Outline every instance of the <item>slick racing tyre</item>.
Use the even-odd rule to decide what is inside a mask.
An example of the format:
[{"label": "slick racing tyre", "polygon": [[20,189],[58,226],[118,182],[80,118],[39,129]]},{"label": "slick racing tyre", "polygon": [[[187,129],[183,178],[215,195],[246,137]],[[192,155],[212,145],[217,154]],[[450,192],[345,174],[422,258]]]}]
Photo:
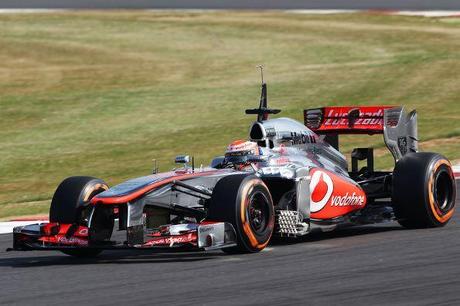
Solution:
[{"label": "slick racing tyre", "polygon": [[393,173],[392,192],[392,200],[394,204],[394,210],[396,218],[401,225],[408,228],[419,228],[438,227],[443,226],[448,223],[453,214],[455,205],[456,193],[455,179],[450,162],[443,156],[435,153],[421,152],[416,153],[410,153],[406,155],[397,162]]},{"label": "slick racing tyre", "polygon": [[267,187],[263,181],[254,175],[242,174],[244,175],[233,175],[225,177],[218,181],[213,191],[207,218],[208,220],[226,222],[231,223],[236,231],[237,246],[230,248],[224,248],[223,251],[229,253],[252,253],[261,251],[268,243],[273,233],[275,218],[274,209],[271,195]]},{"label": "slick racing tyre", "polygon": [[[49,221],[66,224],[77,224],[87,226],[88,219],[90,211],[89,201],[96,195],[108,189],[107,183],[97,178],[82,176],[68,177],[59,185],[53,196],[50,208],[49,217]],[[71,250],[63,250],[62,252],[66,254],[78,257],[90,257],[98,255],[101,251],[97,249],[73,249]],[[110,229],[110,235],[112,230]]]}]

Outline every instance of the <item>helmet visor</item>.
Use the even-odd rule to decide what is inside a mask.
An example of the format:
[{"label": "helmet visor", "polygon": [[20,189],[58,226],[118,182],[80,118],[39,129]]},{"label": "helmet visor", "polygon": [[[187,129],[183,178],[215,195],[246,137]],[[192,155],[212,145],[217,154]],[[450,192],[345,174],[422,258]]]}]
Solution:
[{"label": "helmet visor", "polygon": [[251,150],[247,150],[245,151],[241,151],[229,152],[225,154],[225,161],[228,163],[237,164],[241,164],[248,163],[248,161],[249,157],[253,155],[253,151]]}]

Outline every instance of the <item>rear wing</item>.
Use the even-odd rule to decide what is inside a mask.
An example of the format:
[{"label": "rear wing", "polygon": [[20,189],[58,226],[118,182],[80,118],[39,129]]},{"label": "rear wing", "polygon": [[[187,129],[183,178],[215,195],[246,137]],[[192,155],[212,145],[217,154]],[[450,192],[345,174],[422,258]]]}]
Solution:
[{"label": "rear wing", "polygon": [[341,107],[325,107],[321,108],[304,110],[304,122],[307,127],[319,134],[379,134],[383,133],[384,123],[384,111],[393,107],[391,106],[363,106],[359,107],[347,106]]},{"label": "rear wing", "polygon": [[339,142],[338,136],[344,134],[384,134],[384,140],[388,148],[394,157],[396,161],[409,152],[415,152],[418,150],[417,127],[417,112],[414,110],[407,115],[403,107],[387,106],[342,106],[338,107],[327,107],[304,110],[304,124],[310,129],[319,135],[325,135],[325,140],[338,150]]}]

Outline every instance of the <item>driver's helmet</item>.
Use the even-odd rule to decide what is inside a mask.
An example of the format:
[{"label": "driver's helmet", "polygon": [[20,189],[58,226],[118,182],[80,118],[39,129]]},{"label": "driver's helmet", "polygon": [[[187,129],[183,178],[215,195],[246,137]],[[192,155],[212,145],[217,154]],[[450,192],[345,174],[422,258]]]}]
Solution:
[{"label": "driver's helmet", "polygon": [[248,157],[256,155],[262,155],[261,150],[258,145],[254,142],[242,140],[236,140],[231,143],[227,148],[225,155],[225,162],[240,166],[238,168],[249,166]]}]

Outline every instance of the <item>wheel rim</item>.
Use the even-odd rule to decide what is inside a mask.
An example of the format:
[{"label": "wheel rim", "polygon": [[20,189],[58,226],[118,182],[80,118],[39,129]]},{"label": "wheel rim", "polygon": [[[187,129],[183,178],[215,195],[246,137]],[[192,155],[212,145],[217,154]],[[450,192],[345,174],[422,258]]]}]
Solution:
[{"label": "wheel rim", "polygon": [[453,186],[451,182],[451,178],[447,170],[443,169],[436,173],[434,181],[433,192],[435,202],[437,207],[443,214],[447,212],[452,208],[453,201]]},{"label": "wheel rim", "polygon": [[249,200],[248,211],[247,209],[248,219],[249,223],[254,233],[259,234],[263,234],[265,231],[269,223],[270,213],[269,206],[269,202],[265,194],[259,191],[252,194]]}]

